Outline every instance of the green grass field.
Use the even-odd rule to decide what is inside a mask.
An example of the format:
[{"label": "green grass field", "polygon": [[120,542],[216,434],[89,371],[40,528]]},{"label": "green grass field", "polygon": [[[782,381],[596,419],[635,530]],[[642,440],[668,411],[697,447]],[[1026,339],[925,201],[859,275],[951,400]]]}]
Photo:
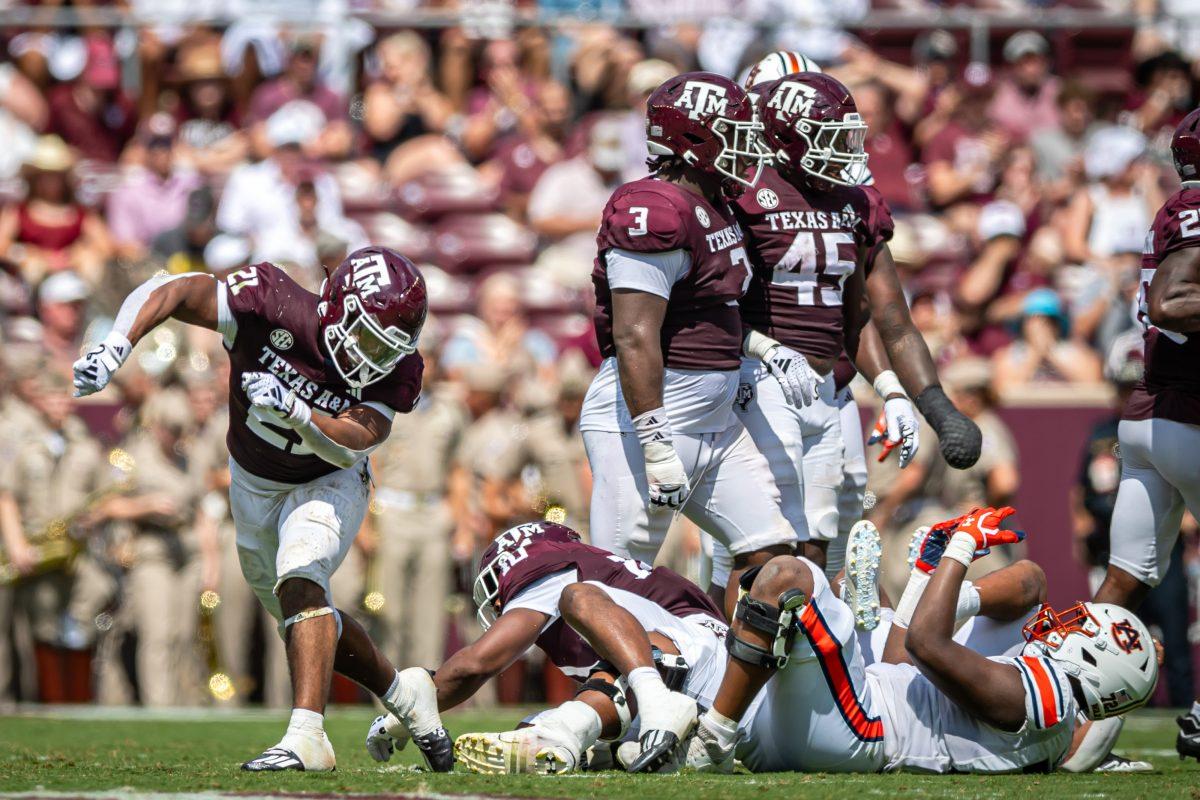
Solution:
[{"label": "green grass field", "polygon": [[[382,767],[369,759],[361,743],[373,714],[368,708],[333,710],[327,728],[340,758],[337,772],[330,774],[281,773],[253,775],[238,772],[238,763],[276,741],[286,720],[284,714],[259,712],[158,713],[85,708],[0,717],[0,793],[56,793],[77,797],[84,793],[126,797],[149,792],[186,792],[211,796],[224,791],[253,796],[279,793],[380,794],[431,797],[456,794],[483,796],[649,798],[656,800],[737,800],[767,797],[844,798],[852,795],[886,797],[1008,797],[1045,798],[1108,797],[1200,800],[1200,764],[1179,761],[1173,751],[1175,727],[1168,715],[1147,712],[1136,715],[1127,726],[1119,746],[1126,754],[1146,758],[1159,768],[1157,773],[1145,775],[957,776],[876,775],[840,776],[795,774],[712,776],[683,773],[675,776],[630,776],[612,773],[559,777],[485,777],[462,773],[436,775],[416,770],[419,756],[407,750]],[[503,712],[450,714],[446,721],[453,735],[469,730],[508,729],[523,715],[517,710]]]}]

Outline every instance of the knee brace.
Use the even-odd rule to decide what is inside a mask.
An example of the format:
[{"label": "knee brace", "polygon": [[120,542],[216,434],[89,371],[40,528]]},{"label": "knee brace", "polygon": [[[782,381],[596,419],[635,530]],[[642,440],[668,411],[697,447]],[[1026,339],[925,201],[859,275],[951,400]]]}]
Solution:
[{"label": "knee brace", "polygon": [[278,627],[281,638],[286,638],[286,631],[294,624],[310,619],[333,614],[338,638],[340,640],[343,630],[342,618],[338,610],[330,606],[320,607],[320,608],[305,610],[283,620]]},{"label": "knee brace", "polygon": [[739,620],[748,627],[771,636],[773,641],[770,650],[739,638],[731,628],[726,637],[726,648],[731,657],[752,665],[773,670],[783,669],[788,665],[790,651],[798,629],[798,612],[808,600],[800,589],[790,589],[778,595],[778,605],[773,606],[744,594],[739,598],[735,612],[735,620]]},{"label": "knee brace", "polygon": [[611,743],[622,741],[630,727],[632,719],[628,701],[625,694],[624,678],[620,678],[613,683],[597,678],[590,678],[582,684],[577,692],[576,697],[587,691],[597,691],[609,697],[612,701],[615,707],[619,723],[619,731],[614,737],[601,737],[598,741]]}]

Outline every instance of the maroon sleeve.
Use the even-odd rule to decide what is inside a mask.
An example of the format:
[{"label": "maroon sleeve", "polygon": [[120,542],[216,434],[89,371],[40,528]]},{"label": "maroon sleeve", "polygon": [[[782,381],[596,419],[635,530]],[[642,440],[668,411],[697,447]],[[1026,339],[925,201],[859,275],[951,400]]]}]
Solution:
[{"label": "maroon sleeve", "polygon": [[421,393],[423,369],[423,359],[419,353],[414,353],[403,358],[391,374],[378,382],[367,386],[362,393],[362,401],[381,403],[399,413],[409,413],[415,405]]},{"label": "maroon sleeve", "polygon": [[262,262],[232,272],[224,279],[228,308],[240,326],[248,317],[259,318],[272,316],[270,312],[279,310],[273,302],[275,292],[277,268],[268,262]]},{"label": "maroon sleeve", "polygon": [[1167,254],[1191,247],[1200,246],[1200,203],[1182,196],[1178,196],[1163,207],[1156,216],[1153,225],[1153,251],[1160,259]]},{"label": "maroon sleeve", "polygon": [[619,248],[636,252],[655,253],[680,249],[688,247],[687,226],[679,210],[666,196],[654,191],[643,189],[636,189],[626,192],[619,192],[611,199],[605,209],[597,239],[599,250]]},{"label": "maroon sleeve", "polygon": [[889,209],[886,202],[878,190],[873,186],[863,186],[862,189],[866,207],[860,217],[865,227],[864,236],[864,244],[869,248],[873,248],[891,239],[894,231],[894,223]]}]

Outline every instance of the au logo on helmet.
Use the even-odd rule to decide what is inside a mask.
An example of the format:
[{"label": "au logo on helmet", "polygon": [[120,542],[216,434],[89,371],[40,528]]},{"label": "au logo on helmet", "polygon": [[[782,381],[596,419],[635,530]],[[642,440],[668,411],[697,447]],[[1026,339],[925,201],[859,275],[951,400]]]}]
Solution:
[{"label": "au logo on helmet", "polygon": [[1111,627],[1112,638],[1118,646],[1126,653],[1131,653],[1137,650],[1142,650],[1143,646],[1140,639],[1140,632],[1133,626],[1129,620],[1125,620],[1118,622],[1114,622]]},{"label": "au logo on helmet", "polygon": [[699,119],[711,115],[724,116],[728,105],[728,99],[724,87],[701,81],[689,80],[684,84],[684,89],[675,103],[676,108],[688,109],[688,116],[693,119]]}]

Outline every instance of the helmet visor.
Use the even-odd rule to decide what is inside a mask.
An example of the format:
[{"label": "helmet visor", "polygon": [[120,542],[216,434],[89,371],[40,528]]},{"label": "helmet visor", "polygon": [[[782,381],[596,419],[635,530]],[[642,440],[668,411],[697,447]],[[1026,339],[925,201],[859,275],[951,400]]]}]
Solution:
[{"label": "helmet visor", "polygon": [[865,148],[867,126],[858,113],[852,113],[837,121],[814,122],[802,120],[799,124],[801,134],[807,136],[809,146],[801,165],[806,172],[831,183],[846,186],[858,185],[863,179],[868,158]]},{"label": "helmet visor", "polygon": [[391,372],[403,357],[416,351],[416,340],[407,333],[394,327],[383,329],[361,306],[357,297],[351,295],[345,299],[345,311],[342,321],[325,329],[325,337],[331,358],[342,377],[352,386],[360,388],[380,380]]},{"label": "helmet visor", "polygon": [[1069,633],[1081,633],[1093,637],[1101,628],[1083,603],[1079,603],[1061,612],[1057,612],[1048,604],[1044,604],[1022,628],[1022,634],[1027,642],[1039,642],[1053,649],[1059,647]]}]

